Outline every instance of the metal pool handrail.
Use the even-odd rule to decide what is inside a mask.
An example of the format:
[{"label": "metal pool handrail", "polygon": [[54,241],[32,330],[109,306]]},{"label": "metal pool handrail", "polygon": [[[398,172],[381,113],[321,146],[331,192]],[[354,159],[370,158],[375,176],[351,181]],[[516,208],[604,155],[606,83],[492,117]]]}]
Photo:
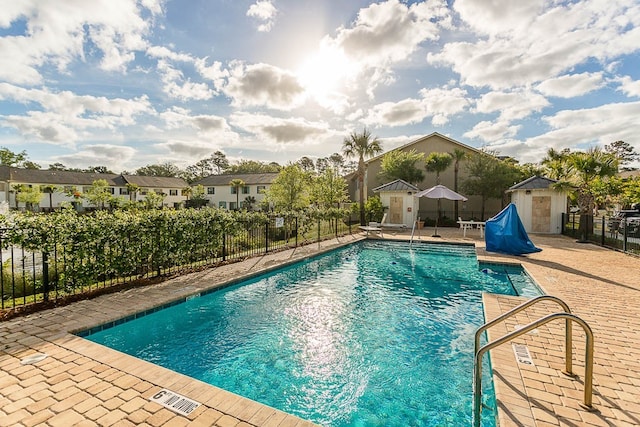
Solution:
[{"label": "metal pool handrail", "polygon": [[[566,313],[572,313],[569,307],[562,299],[549,295],[542,295],[531,299],[510,310],[496,318],[484,324],[475,332],[474,355],[477,354],[480,344],[481,334],[486,330],[500,322],[520,312],[529,307],[542,301],[549,301],[554,302],[561,306]],[[572,333],[571,320],[566,320],[565,341],[565,369],[564,373],[567,375],[572,375]]]},{"label": "metal pool handrail", "polygon": [[566,313],[556,313],[548,315],[500,338],[480,348],[475,355],[474,366],[474,404],[473,423],[474,427],[480,427],[482,379],[482,358],[485,353],[490,350],[538,327],[556,319],[563,318],[569,322],[574,321],[583,327],[586,337],[585,364],[584,391],[583,406],[589,410],[593,409],[592,404],[593,360],[593,332],[586,322],[580,318],[572,314]]}]

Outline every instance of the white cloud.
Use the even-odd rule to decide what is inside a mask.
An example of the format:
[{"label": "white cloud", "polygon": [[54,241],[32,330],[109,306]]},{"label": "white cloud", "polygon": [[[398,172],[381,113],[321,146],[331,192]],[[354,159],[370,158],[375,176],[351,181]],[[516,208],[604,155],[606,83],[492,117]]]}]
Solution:
[{"label": "white cloud", "polygon": [[136,123],[136,116],[144,114],[155,114],[146,96],[130,99],[98,97],[86,95],[77,95],[68,91],[64,91],[56,93],[39,89],[25,89],[5,83],[0,83],[0,100],[8,100],[26,104],[35,103],[39,105],[43,111],[28,111],[24,116],[10,115],[4,116],[0,121],[0,125],[11,127],[19,130],[22,134],[39,139],[44,142],[59,142],[71,144],[81,138],[82,132],[94,129],[108,129],[114,131],[120,126],[128,126]]},{"label": "white cloud", "polygon": [[62,155],[52,158],[52,163],[59,162],[71,167],[85,168],[89,166],[105,166],[109,169],[117,173],[121,171],[124,164],[133,159],[136,154],[136,150],[132,147],[108,144],[94,144],[83,146],[80,150],[68,155]]},{"label": "white cloud", "polygon": [[497,91],[486,93],[477,101],[476,110],[481,113],[487,113],[500,112],[500,116],[501,120],[513,120],[522,119],[528,116],[534,112],[539,112],[545,107],[551,105],[546,98],[529,90],[517,90],[512,92]]},{"label": "white cloud", "polygon": [[485,34],[503,34],[508,31],[523,30],[534,21],[544,4],[545,0],[531,0],[516,2],[509,0],[494,0],[489,2],[482,0],[456,0],[453,4],[454,9],[459,13],[461,18],[470,26],[474,29]]},{"label": "white cloud", "polygon": [[[551,3],[539,15],[533,16],[540,3],[521,2],[521,6],[509,5],[516,8],[510,23],[502,23],[498,6],[505,0],[491,3],[496,6],[487,12],[489,17],[478,11],[487,4],[478,0],[462,2],[458,8],[473,28],[482,28],[481,33],[489,32],[489,36],[474,42],[450,42],[438,53],[428,55],[428,60],[431,64],[450,66],[460,75],[462,83],[477,87],[488,86],[494,89],[501,89],[517,86],[526,86],[552,78],[590,60],[602,61],[639,50],[637,42],[640,37],[640,4],[634,0],[624,0],[616,2],[603,2],[587,0],[573,3]],[[492,33],[489,29],[494,25],[499,29],[506,25],[512,30]],[[479,23],[483,19],[489,19],[487,23]]]},{"label": "white cloud", "polygon": [[165,60],[159,60],[157,66],[158,70],[161,75],[161,79],[164,84],[163,91],[171,97],[182,101],[197,100],[204,100],[211,99],[215,94],[206,83],[197,83],[185,78],[182,72],[170,64]]},{"label": "white cloud", "polygon": [[629,76],[624,76],[617,79],[621,86],[617,90],[621,92],[630,97],[640,97],[640,80],[634,80]]},{"label": "white cloud", "polygon": [[233,104],[241,106],[265,106],[271,108],[283,110],[290,110],[303,102],[304,89],[294,75],[282,69],[264,63],[248,65],[237,62],[232,64],[232,68],[227,86],[223,89],[224,93],[233,98]]},{"label": "white cloud", "polygon": [[281,145],[282,144],[286,145],[319,144],[323,139],[332,134],[327,124],[322,122],[313,122],[300,118],[279,118],[258,114],[238,113],[233,115],[231,121],[233,125],[259,136],[259,144],[269,143]]},{"label": "white cloud", "polygon": [[530,138],[525,141],[528,150],[522,153],[519,158],[525,162],[538,162],[542,157],[537,156],[552,147],[558,149],[579,147],[584,146],[609,144],[614,141],[621,140],[628,142],[634,147],[636,151],[640,151],[640,143],[637,139],[637,130],[640,126],[640,100],[639,102],[606,104],[598,107],[587,109],[561,111],[552,116],[542,118],[550,126],[551,131]]},{"label": "white cloud", "polygon": [[146,0],[140,4],[132,0],[96,0],[80,6],[74,2],[37,2],[23,1],[2,3],[3,16],[0,20],[1,27],[8,27],[15,21],[23,18],[26,22],[25,34],[0,37],[0,55],[3,59],[3,65],[0,69],[0,79],[11,83],[32,85],[42,83],[43,79],[40,69],[46,66],[52,66],[65,73],[69,64],[76,60],[86,60],[87,54],[93,54],[91,50],[84,49],[89,43],[94,47],[96,58],[100,58],[100,68],[109,71],[126,71],[126,67],[134,58],[134,51],[143,50],[147,44],[145,37],[148,33],[151,20],[141,18],[144,9],[152,14],[161,12],[161,1]]},{"label": "white cloud", "polygon": [[571,98],[583,95],[600,88],[604,85],[603,72],[597,72],[595,73],[586,73],[566,75],[544,81],[535,88],[546,96],[552,96],[564,98]]},{"label": "white cloud", "polygon": [[508,121],[500,121],[496,122],[482,121],[473,126],[472,130],[466,132],[463,136],[470,138],[477,138],[482,140],[485,142],[492,142],[504,140],[506,138],[515,136],[522,126],[510,125]]},{"label": "white cloud", "polygon": [[246,14],[247,16],[255,18],[262,22],[258,27],[258,31],[263,32],[269,32],[272,28],[274,24],[274,19],[277,14],[277,10],[273,4],[270,0],[258,0],[257,2],[251,5]]},{"label": "white cloud", "polygon": [[428,115],[426,107],[421,100],[415,99],[405,99],[398,102],[386,102],[375,105],[370,111],[368,117],[363,121],[367,124],[378,126],[400,126],[414,123],[418,123],[425,119]]}]

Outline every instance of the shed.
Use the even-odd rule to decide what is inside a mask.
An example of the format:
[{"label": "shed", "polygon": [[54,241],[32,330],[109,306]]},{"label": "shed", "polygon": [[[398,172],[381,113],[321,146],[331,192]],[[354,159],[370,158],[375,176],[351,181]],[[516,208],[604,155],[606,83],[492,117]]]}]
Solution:
[{"label": "shed", "polygon": [[387,222],[395,224],[404,224],[408,227],[413,226],[414,218],[418,211],[419,201],[414,195],[420,190],[415,186],[400,179],[396,180],[372,189],[374,193],[379,193],[381,201],[383,206],[388,207]]},{"label": "shed", "polygon": [[546,177],[534,176],[510,187],[507,191],[511,196],[511,202],[516,206],[522,222],[525,228],[528,233],[560,234],[562,226],[562,213],[566,212],[567,202],[567,192],[554,190],[551,186],[557,181]]}]

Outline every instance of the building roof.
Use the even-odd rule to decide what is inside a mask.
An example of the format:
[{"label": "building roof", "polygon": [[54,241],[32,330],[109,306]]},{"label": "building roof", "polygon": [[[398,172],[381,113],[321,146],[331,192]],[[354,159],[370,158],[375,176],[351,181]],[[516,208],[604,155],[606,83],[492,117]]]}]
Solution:
[{"label": "building roof", "polygon": [[405,192],[410,191],[420,191],[417,187],[401,179],[396,179],[396,180],[380,186],[373,189],[373,192],[390,191],[401,191]]},{"label": "building roof", "polygon": [[636,177],[640,177],[640,170],[628,170],[626,171],[622,171],[618,173],[618,176],[623,179],[626,179]]},{"label": "building roof", "polygon": [[117,185],[114,180],[120,175],[115,174],[89,173],[52,170],[24,169],[4,166],[0,166],[2,172],[0,175],[4,181],[9,181],[17,183],[49,184],[56,185],[90,185],[97,180],[103,179],[113,186]]},{"label": "building roof", "polygon": [[476,153],[482,153],[482,151],[475,148],[462,143],[451,138],[441,134],[437,132],[432,133],[412,141],[406,144],[387,151],[377,156],[372,158],[365,161],[366,164],[376,161],[380,160],[385,154],[391,151],[398,150],[404,150],[418,143],[422,142],[431,138],[437,136],[452,143],[453,144],[465,149],[472,151]]},{"label": "building roof", "polygon": [[126,184],[134,184],[140,187],[151,188],[183,188],[188,186],[188,184],[184,179],[175,177],[144,176],[134,175],[121,175]]},{"label": "building roof", "polygon": [[193,185],[214,186],[229,186],[230,181],[237,179],[241,179],[246,185],[267,184],[265,185],[272,184],[278,175],[278,173],[257,173],[253,174],[233,174],[211,175],[193,183]]},{"label": "building roof", "polygon": [[91,186],[95,180],[106,180],[109,186],[123,187],[127,184],[135,184],[141,187],[148,188],[182,188],[188,185],[186,181],[181,178],[165,177],[124,175],[97,173],[91,173],[67,171],[31,169],[24,169],[5,166],[0,166],[0,180],[13,183],[38,184],[85,186]]},{"label": "building roof", "polygon": [[507,191],[521,190],[546,189],[550,188],[551,185],[558,181],[545,177],[537,176],[533,176],[525,180],[510,187]]}]

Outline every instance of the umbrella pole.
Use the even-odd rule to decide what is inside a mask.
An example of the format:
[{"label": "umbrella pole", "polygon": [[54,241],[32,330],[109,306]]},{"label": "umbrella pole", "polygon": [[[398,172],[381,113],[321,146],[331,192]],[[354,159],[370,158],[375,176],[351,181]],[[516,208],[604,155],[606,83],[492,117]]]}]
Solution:
[{"label": "umbrella pole", "polygon": [[438,235],[438,217],[436,217],[435,224],[435,228],[434,235],[431,237],[440,237],[442,236]]}]

